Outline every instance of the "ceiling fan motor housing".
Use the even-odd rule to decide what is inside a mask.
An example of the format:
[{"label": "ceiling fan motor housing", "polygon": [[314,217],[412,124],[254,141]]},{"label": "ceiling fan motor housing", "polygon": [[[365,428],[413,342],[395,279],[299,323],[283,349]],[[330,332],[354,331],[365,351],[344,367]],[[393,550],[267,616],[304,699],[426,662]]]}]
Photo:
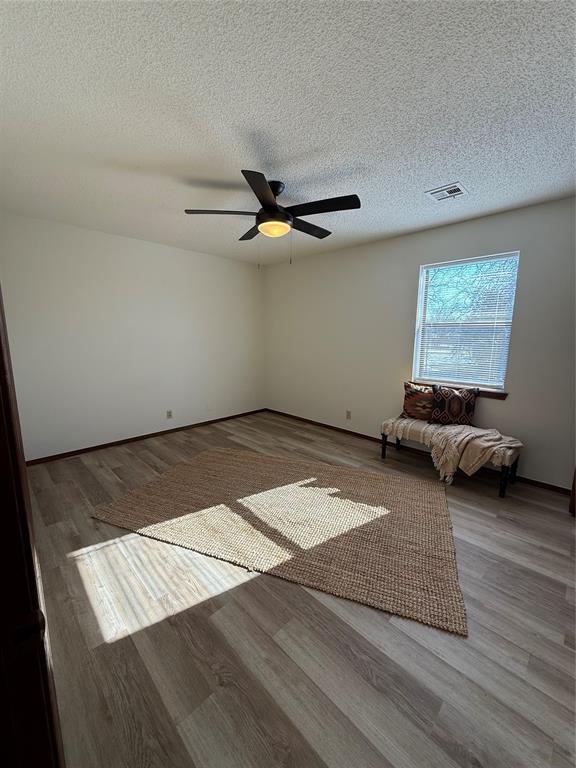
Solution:
[{"label": "ceiling fan motor housing", "polygon": [[261,208],[256,215],[256,225],[270,221],[279,221],[284,222],[291,226],[293,221],[293,216],[287,211],[280,206],[275,207],[277,208]]}]

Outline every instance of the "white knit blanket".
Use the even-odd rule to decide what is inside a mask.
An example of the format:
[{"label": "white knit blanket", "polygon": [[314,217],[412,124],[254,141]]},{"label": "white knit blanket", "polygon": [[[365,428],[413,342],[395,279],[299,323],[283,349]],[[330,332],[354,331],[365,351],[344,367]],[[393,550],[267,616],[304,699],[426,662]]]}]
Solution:
[{"label": "white knit blanket", "polygon": [[515,438],[503,435],[495,429],[482,429],[471,426],[431,424],[425,421],[405,418],[391,418],[382,423],[382,433],[393,439],[404,439],[422,443],[431,448],[431,454],[434,465],[440,474],[440,479],[451,485],[456,470],[460,468],[468,475],[472,475],[488,461],[498,466],[510,466],[518,456],[523,444]]}]

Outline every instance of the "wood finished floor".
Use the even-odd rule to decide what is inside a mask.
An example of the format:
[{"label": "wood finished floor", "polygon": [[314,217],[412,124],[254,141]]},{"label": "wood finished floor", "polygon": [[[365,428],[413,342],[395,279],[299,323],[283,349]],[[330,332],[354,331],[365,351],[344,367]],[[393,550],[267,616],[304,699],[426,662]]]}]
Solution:
[{"label": "wood finished floor", "polygon": [[457,768],[568,768],[574,765],[574,622],[573,527],[566,497],[520,483],[511,488],[508,499],[498,499],[493,478],[461,478],[447,491],[457,547],[459,573],[468,612],[470,636],[464,639],[359,605],[114,528],[90,517],[93,508],[205,449],[216,446],[247,448],[271,454],[310,457],[336,464],[435,479],[430,461],[412,453],[390,450],[386,463],[379,461],[379,444],[268,413],[262,413],[31,467],[29,471],[38,548],[68,768]]}]

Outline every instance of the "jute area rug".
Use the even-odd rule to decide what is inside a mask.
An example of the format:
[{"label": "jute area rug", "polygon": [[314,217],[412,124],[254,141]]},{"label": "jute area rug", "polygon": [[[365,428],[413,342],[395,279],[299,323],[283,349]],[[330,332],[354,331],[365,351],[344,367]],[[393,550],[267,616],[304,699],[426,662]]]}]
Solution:
[{"label": "jute area rug", "polygon": [[458,580],[453,537],[443,484],[352,469],[310,461],[271,457],[252,452],[215,449],[203,452],[188,463],[178,465],[155,480],[100,508],[93,515],[108,523],[157,539],[377,608],[464,636],[467,632],[466,612]]}]

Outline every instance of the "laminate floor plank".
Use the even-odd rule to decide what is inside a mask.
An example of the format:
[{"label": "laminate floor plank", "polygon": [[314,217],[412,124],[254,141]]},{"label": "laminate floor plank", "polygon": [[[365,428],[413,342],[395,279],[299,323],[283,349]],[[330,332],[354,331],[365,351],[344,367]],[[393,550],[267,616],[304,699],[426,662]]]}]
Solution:
[{"label": "laminate floor plank", "polygon": [[290,588],[290,584],[277,579],[264,581],[271,601],[275,598],[285,607],[285,620],[280,629],[290,622],[297,612],[299,621],[332,653],[344,658],[342,668],[350,668],[366,683],[377,690],[380,696],[391,701],[397,711],[424,731],[429,729],[442,706],[442,699],[420,683],[416,677],[384,655],[325,606],[313,597],[313,593],[301,589],[300,595]]},{"label": "laminate floor plank", "polygon": [[[235,742],[237,755],[241,765],[257,766],[266,765],[272,767],[288,765],[305,765],[311,768],[324,768],[324,764],[301,733],[283,714],[273,695],[268,692],[237,655],[234,644],[229,642],[210,619],[216,611],[225,609],[218,600],[214,606],[203,604],[170,618],[170,622],[178,631],[185,644],[188,654],[194,661],[212,689],[212,694],[181,725],[190,736],[191,731],[197,734],[205,725],[207,717],[211,717],[214,709],[227,712],[221,726],[231,734],[236,734]],[[212,726],[216,736],[220,723],[217,718]],[[207,763],[204,757],[200,764]],[[218,765],[209,761],[207,765]],[[223,598],[227,602],[229,595]]]},{"label": "laminate floor plank", "polygon": [[552,739],[569,749],[573,746],[572,726],[574,718],[574,713],[514,673],[509,671],[480,652],[472,644],[453,643],[454,637],[447,634],[439,638],[435,636],[433,642],[425,631],[426,627],[416,622],[408,621],[393,617],[390,622],[396,625],[406,634],[441,658],[449,661],[450,665],[469,679],[481,686],[489,686],[495,698],[519,714]]},{"label": "laminate floor plank", "polygon": [[395,768],[414,768],[425,755],[429,768],[454,768],[457,764],[441,749],[436,746],[423,731],[411,723],[386,695],[378,691],[368,683],[347,663],[343,657],[325,644],[298,619],[293,619],[276,634],[274,639],[290,657],[316,684],[382,754],[386,756]]},{"label": "laminate floor plank", "polygon": [[38,557],[45,591],[48,628],[68,768],[518,768],[574,768],[574,520],[567,514],[568,498],[518,481],[505,499],[498,498],[496,477],[486,472],[472,478],[458,477],[446,493],[453,522],[459,574],[469,617],[470,636],[465,639],[347,601],[108,525],[91,517],[95,508],[212,447],[238,448],[277,456],[301,457],[408,478],[437,479],[430,460],[413,452],[391,449],[382,463],[377,442],[265,412],[31,466],[29,472]]},{"label": "laminate floor plank", "polygon": [[553,742],[552,738],[528,721],[513,708],[508,707],[489,691],[490,679],[483,685],[469,679],[458,669],[400,630],[391,619],[387,621],[363,606],[340,601],[336,605],[330,596],[318,592],[315,598],[324,603],[397,664],[409,670],[421,683],[443,700],[442,713],[450,712],[453,719],[457,717],[458,725],[451,732],[452,739],[464,753],[474,755],[481,765],[491,768],[523,768],[528,766],[543,768],[549,765]]},{"label": "laminate floor plank", "polygon": [[239,657],[274,699],[285,715],[304,736],[330,768],[393,768],[393,764],[378,750],[330,699],[280,647],[243,608],[238,598],[213,615],[212,621],[235,649]]}]

